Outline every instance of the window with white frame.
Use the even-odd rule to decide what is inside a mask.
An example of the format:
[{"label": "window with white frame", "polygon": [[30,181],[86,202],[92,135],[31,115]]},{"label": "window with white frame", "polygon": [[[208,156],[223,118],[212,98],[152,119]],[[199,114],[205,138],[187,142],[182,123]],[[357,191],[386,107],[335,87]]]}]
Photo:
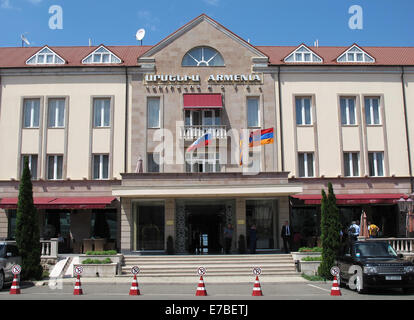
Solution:
[{"label": "window with white frame", "polygon": [[105,154],[97,154],[93,155],[93,179],[99,180],[108,179],[109,177],[109,155]]},{"label": "window with white frame", "polygon": [[306,46],[302,45],[297,49],[285,58],[284,62],[302,62],[306,63],[319,62],[323,62],[322,58],[317,55],[307,48]]},{"label": "window with white frame", "polygon": [[101,46],[85,58],[82,60],[82,64],[106,64],[114,63],[118,64],[122,62],[120,58],[117,57],[117,56],[107,49],[105,47]]},{"label": "window with white frame", "polygon": [[160,128],[160,98],[158,97],[151,97],[147,99],[147,103],[148,121],[148,128]]},{"label": "window with white frame", "polygon": [[63,156],[61,155],[49,155],[47,158],[47,178],[50,180],[58,180],[62,179],[63,175]]},{"label": "window with white frame", "polygon": [[182,66],[198,66],[196,67],[205,66],[224,66],[224,60],[221,54],[216,50],[212,48],[203,46],[204,47],[200,47],[194,48],[187,52],[184,56],[182,62]]},{"label": "window with white frame", "polygon": [[303,153],[298,153],[299,173],[299,177],[313,177],[314,175],[314,154],[311,152],[307,152]]},{"label": "window with white frame", "polygon": [[369,125],[380,125],[381,123],[380,104],[380,100],[377,96],[373,98],[365,98],[365,110],[366,124]]},{"label": "window with white frame", "polygon": [[186,153],[185,158],[186,156],[186,172],[192,173],[205,172],[220,172],[221,168],[219,160],[219,153],[206,151],[197,153],[199,152],[195,151],[197,152]]},{"label": "window with white frame", "polygon": [[185,126],[216,126],[221,125],[221,110],[207,109],[203,109],[205,110],[185,110]]},{"label": "window with white frame", "polygon": [[158,153],[148,153],[147,156],[147,172],[152,173],[156,173],[160,172],[160,154]]},{"label": "window with white frame", "polygon": [[48,100],[48,127],[51,128],[62,128],[66,125],[64,124],[65,118],[65,99],[57,99],[53,98]]},{"label": "window with white frame", "polygon": [[344,161],[344,176],[349,177],[355,177],[359,176],[359,153],[357,152],[344,152],[344,157],[343,155]]},{"label": "window with white frame", "polygon": [[26,128],[37,128],[39,127],[40,107],[40,99],[26,99],[24,100],[23,113],[23,127]]},{"label": "window with white frame", "polygon": [[368,153],[369,171],[369,175],[372,176],[384,176],[384,153],[382,152],[370,152]]},{"label": "window with white frame", "polygon": [[357,46],[353,46],[337,58],[337,62],[344,62],[369,63],[374,63],[375,59],[358,47]]},{"label": "window with white frame", "polygon": [[356,123],[356,113],[355,98],[340,97],[341,122],[342,125],[355,125]]},{"label": "window with white frame", "polygon": [[38,159],[38,155],[32,154],[21,155],[21,176],[23,172],[25,159],[29,160],[28,161],[28,164],[30,171],[32,179],[35,180],[37,179],[37,173]]},{"label": "window with white frame", "polygon": [[247,125],[249,128],[254,127],[260,127],[260,117],[259,98],[257,97],[248,97],[247,100]]},{"label": "window with white frame", "polygon": [[47,47],[45,47],[38,52],[27,60],[25,64],[32,65],[39,65],[58,64],[65,64],[65,60],[58,55],[50,49]]},{"label": "window with white frame", "polygon": [[299,125],[311,125],[312,123],[312,114],[311,97],[296,97],[295,104],[296,102],[296,124]]},{"label": "window with white frame", "polygon": [[109,98],[95,98],[93,102],[93,115],[94,127],[109,127],[110,125],[110,109],[111,99]]}]

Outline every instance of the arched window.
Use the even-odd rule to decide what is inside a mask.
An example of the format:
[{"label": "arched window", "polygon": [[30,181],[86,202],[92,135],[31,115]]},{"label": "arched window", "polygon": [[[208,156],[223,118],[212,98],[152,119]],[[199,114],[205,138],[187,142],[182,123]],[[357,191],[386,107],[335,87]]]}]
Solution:
[{"label": "arched window", "polygon": [[212,48],[202,46],[204,47],[197,47],[192,49],[185,54],[182,61],[182,66],[224,66],[224,60],[220,53],[216,50]]}]

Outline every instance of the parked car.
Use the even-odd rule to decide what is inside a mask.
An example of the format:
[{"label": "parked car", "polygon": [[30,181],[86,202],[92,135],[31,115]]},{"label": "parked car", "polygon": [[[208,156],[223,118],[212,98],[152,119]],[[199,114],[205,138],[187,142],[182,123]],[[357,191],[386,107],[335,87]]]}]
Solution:
[{"label": "parked car", "polygon": [[390,244],[384,241],[357,241],[349,243],[343,247],[343,250],[337,258],[337,265],[340,271],[338,280],[342,287],[346,284],[350,289],[355,289],[358,293],[362,293],[371,288],[400,288],[406,293],[411,292],[414,288],[414,266],[412,262],[402,259],[402,255],[396,253]]},{"label": "parked car", "polygon": [[17,264],[21,265],[21,258],[19,255],[17,246],[13,243],[5,242],[0,242],[0,291],[5,285],[5,284],[13,282],[13,278],[12,269],[13,265]]}]

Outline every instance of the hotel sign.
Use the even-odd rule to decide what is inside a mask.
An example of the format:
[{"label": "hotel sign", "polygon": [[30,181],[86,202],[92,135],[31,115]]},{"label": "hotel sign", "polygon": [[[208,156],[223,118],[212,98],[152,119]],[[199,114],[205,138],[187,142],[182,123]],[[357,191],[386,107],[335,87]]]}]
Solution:
[{"label": "hotel sign", "polygon": [[[263,74],[252,73],[254,74],[225,74],[211,75],[205,80],[210,84],[263,84]],[[201,80],[200,75],[182,75],[150,74],[146,74],[144,80],[144,84],[200,84]]]}]

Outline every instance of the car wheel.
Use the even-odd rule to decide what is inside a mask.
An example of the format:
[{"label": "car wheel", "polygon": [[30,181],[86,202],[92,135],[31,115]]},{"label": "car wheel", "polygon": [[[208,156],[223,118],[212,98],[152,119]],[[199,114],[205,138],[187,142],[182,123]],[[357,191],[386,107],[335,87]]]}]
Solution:
[{"label": "car wheel", "polygon": [[362,294],[366,292],[366,291],[363,285],[363,279],[359,276],[357,276],[356,279],[356,290],[358,294]]},{"label": "car wheel", "polygon": [[339,287],[342,288],[346,288],[346,284],[344,280],[343,279],[339,273],[338,277]]},{"label": "car wheel", "polygon": [[0,290],[2,290],[4,286],[4,275],[3,271],[0,271]]}]

